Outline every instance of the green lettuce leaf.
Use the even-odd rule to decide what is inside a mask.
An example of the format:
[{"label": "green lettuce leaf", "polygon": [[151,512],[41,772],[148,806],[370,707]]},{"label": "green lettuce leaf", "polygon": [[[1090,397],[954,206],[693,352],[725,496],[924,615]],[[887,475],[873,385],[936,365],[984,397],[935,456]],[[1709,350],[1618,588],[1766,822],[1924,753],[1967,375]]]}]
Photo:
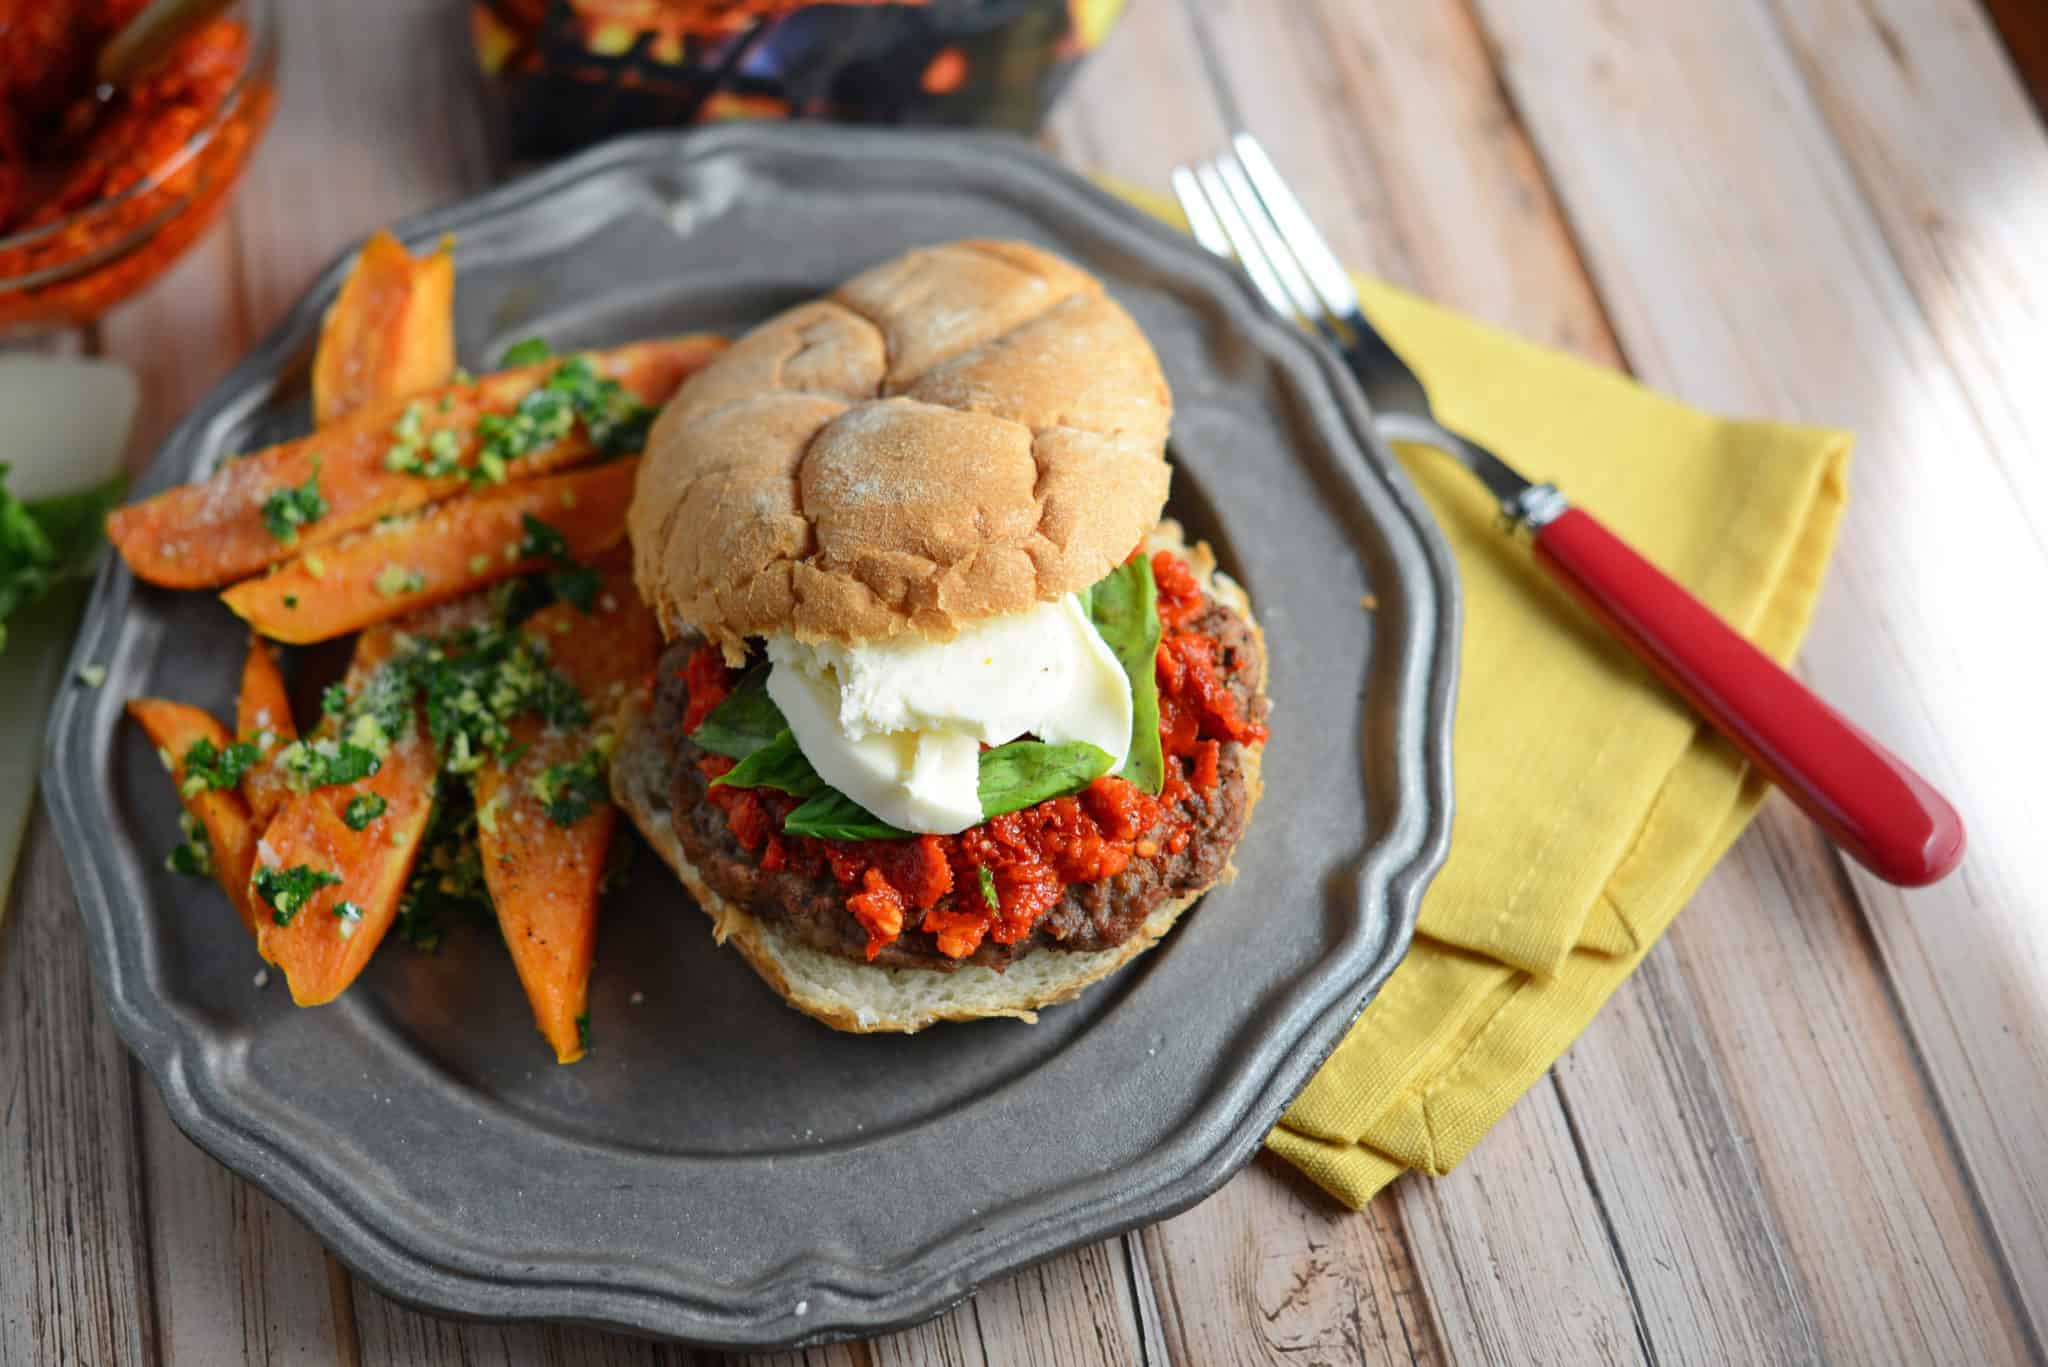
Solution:
[{"label": "green lettuce leaf", "polygon": [[1164,764],[1159,732],[1160,724],[1155,661],[1162,633],[1156,609],[1156,588],[1148,559],[1140,553],[1092,586],[1082,600],[1094,626],[1128,676],[1133,706],[1133,723],[1130,749],[1119,775],[1154,796],[1163,788]]},{"label": "green lettuce leaf", "polygon": [[981,753],[977,787],[984,819],[1033,806],[1043,801],[1076,792],[1110,769],[1114,757],[1097,747],[1084,742],[1053,744],[1021,739]]}]

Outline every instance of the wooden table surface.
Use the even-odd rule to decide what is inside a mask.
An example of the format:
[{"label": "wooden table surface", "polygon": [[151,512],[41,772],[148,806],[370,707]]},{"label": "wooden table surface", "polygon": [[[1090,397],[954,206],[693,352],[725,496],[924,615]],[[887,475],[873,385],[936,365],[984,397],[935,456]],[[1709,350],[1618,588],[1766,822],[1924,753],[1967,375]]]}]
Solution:
[{"label": "wooden table surface", "polygon": [[[1859,432],[1852,507],[1801,669],[1846,711],[1926,770],[1965,811],[1974,843],[1958,877],[1906,895],[1847,865],[1776,798],[1586,1035],[1448,1179],[1403,1181],[1354,1214],[1265,1157],[1192,1212],[993,1285],[940,1320],[885,1339],[764,1359],[802,1363],[2007,1362],[2040,1359],[2048,1308],[2048,801],[2033,780],[2048,755],[2048,142],[2037,107],[2048,29],[2032,0],[1251,0],[1139,0],[1055,117],[1049,137],[1069,160],[1151,186],[1240,124],[1258,132],[1352,262],[1713,409],[1845,425]],[[96,1001],[65,871],[38,817],[0,946],[0,1364],[317,1362],[622,1364],[723,1359],[577,1329],[451,1323],[398,1306],[341,1269],[296,1219],[185,1141]],[[335,254],[375,225],[488,185],[502,169],[452,0],[288,4],[282,112],[227,221],[159,286],[81,340],[138,368],[147,394],[136,460]]]}]

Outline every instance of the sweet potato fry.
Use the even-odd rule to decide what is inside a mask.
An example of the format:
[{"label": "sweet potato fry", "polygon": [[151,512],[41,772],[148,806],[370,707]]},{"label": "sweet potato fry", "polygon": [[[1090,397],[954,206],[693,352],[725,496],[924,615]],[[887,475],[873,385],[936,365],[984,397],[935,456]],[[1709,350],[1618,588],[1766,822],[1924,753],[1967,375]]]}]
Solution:
[{"label": "sweet potato fry", "polygon": [[552,562],[529,546],[523,519],[531,515],[557,530],[570,555],[586,559],[620,543],[637,460],[625,460],[543,479],[529,480],[442,502],[412,520],[371,531],[308,554],[272,574],[238,584],[221,595],[229,607],[266,637],[296,644],[324,640],[470,592],[508,577],[545,568]]},{"label": "sweet potato fry", "polygon": [[262,760],[242,776],[240,788],[257,830],[265,829],[289,792],[284,780],[271,761],[279,750],[299,736],[280,669],[271,647],[252,632],[237,698],[236,739],[257,745]]},{"label": "sweet potato fry", "polygon": [[391,398],[407,398],[447,386],[454,371],[453,310],[454,271],[452,240],[444,237],[435,252],[415,258],[387,231],[381,229],[366,241],[324,320],[311,375],[315,426],[324,427],[374,402]]},{"label": "sweet potato fry", "polygon": [[[138,577],[171,588],[220,587],[368,526],[381,518],[423,507],[469,487],[482,450],[479,419],[510,414],[556,372],[553,361],[498,373],[421,397],[382,399],[311,435],[228,461],[203,483],[182,486],[115,511],[108,520],[108,536]],[[597,369],[645,404],[658,405],[725,344],[713,335],[693,335],[637,343],[593,355]],[[517,482],[588,461],[598,453],[583,422],[505,466],[504,476]],[[445,458],[450,473],[425,474],[390,467],[394,449],[432,469]]]},{"label": "sweet potato fry", "polygon": [[206,830],[214,874],[245,927],[256,929],[245,891],[256,844],[256,832],[247,803],[235,788],[213,789],[193,784],[194,791],[187,792],[187,757],[195,742],[205,740],[220,751],[225,751],[232,739],[216,719],[199,709],[169,700],[138,698],[127,703],[127,712],[144,730],[171,772],[182,806]]},{"label": "sweet potato fry", "polygon": [[[358,783],[329,786],[291,796],[265,831],[249,874],[248,903],[254,912],[259,952],[283,970],[295,1003],[306,1007],[331,1001],[356,978],[395,919],[400,898],[431,816],[438,767],[429,740],[417,727],[411,735],[390,747],[376,773]],[[384,804],[357,830],[348,821],[350,803],[366,795]]]},{"label": "sweet potato fry", "polygon": [[615,561],[605,572],[603,590],[588,615],[563,602],[544,609],[524,624],[523,631],[548,643],[553,664],[583,694],[594,721],[573,731],[547,731],[535,717],[514,724],[514,742],[529,746],[509,768],[487,762],[474,777],[483,868],[499,923],[540,1030],[564,1065],[581,1058],[601,883],[617,818],[602,777],[618,703],[626,690],[644,680],[656,663],[659,635],[653,616],[635,594],[627,566]]}]

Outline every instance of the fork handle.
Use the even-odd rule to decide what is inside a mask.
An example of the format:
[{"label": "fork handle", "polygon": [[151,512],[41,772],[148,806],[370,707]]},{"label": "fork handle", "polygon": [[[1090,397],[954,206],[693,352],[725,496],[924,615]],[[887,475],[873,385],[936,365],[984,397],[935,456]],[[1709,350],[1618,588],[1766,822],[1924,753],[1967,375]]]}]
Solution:
[{"label": "fork handle", "polygon": [[1878,877],[1908,887],[1930,884],[1954,870],[1965,848],[1964,828],[1954,808],[1922,777],[1822,700],[1589,514],[1571,507],[1535,532],[1535,556],[1567,589],[1783,791],[1839,845]]}]

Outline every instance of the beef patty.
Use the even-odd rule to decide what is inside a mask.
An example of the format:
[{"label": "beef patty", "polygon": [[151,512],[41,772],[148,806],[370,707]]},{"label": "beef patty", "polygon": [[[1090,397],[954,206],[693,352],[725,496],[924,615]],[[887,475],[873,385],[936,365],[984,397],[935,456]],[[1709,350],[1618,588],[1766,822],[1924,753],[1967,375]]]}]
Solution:
[{"label": "beef patty", "polygon": [[[1200,891],[1218,878],[1243,831],[1250,802],[1244,745],[1227,741],[1220,747],[1217,786],[1207,794],[1191,791],[1167,814],[1189,825],[1191,837],[1177,853],[1162,847],[1151,857],[1134,857],[1122,872],[1100,882],[1068,885],[1063,898],[1045,913],[1029,935],[1008,946],[986,939],[970,957],[956,960],[938,951],[934,937],[907,917],[902,933],[871,961],[879,966],[951,970],[966,962],[999,969],[1038,949],[1088,953],[1113,948],[1129,938],[1160,904]],[[847,891],[830,876],[760,868],[760,852],[744,849],[729,827],[724,813],[705,798],[710,780],[697,764],[711,754],[682,734],[681,723],[689,702],[683,667],[702,640],[688,635],[670,646],[660,664],[649,729],[667,754],[672,822],[688,859],[715,891],[797,942],[859,962],[867,962],[868,933],[846,907]],[[1263,676],[1257,640],[1248,622],[1211,598],[1189,628],[1218,642],[1222,678],[1247,720],[1263,723],[1269,703],[1252,682]]]}]

